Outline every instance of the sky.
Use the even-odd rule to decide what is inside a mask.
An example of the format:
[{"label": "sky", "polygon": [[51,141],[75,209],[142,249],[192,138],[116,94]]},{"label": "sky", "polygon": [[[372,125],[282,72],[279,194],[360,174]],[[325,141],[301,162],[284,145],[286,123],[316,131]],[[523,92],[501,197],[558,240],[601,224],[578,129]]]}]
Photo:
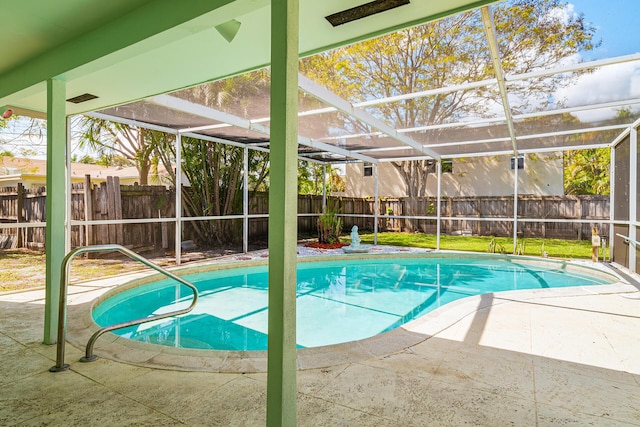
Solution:
[{"label": "sky", "polygon": [[[640,52],[640,32],[636,31],[640,18],[640,0],[570,0],[567,10],[575,13],[584,14],[585,20],[596,27],[595,41],[601,41],[600,46],[592,51],[582,53],[576,60],[581,61],[591,61],[633,54]],[[578,106],[627,99],[640,98],[640,63],[624,63],[600,68],[592,73],[582,76],[575,85],[560,90],[553,95],[558,99],[567,99],[567,106]],[[599,120],[604,119],[611,115],[614,110],[601,110],[576,114],[582,121]]]},{"label": "sky", "polygon": [[594,51],[584,54],[584,59],[593,60],[625,55],[640,52],[640,33],[635,29],[640,21],[640,2],[636,0],[574,0],[568,2],[573,5],[575,12],[584,14],[586,20],[591,23],[597,28],[596,39],[602,39],[602,45]]}]

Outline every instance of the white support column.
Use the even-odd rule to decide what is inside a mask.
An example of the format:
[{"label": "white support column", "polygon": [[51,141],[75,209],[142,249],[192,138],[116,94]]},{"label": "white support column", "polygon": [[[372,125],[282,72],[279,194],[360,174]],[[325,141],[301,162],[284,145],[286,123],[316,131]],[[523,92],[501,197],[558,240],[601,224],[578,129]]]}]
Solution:
[{"label": "white support column", "polygon": [[615,162],[616,150],[615,146],[611,146],[610,151],[610,170],[609,174],[610,184],[610,215],[609,236],[609,260],[613,259],[613,252],[615,244],[615,229],[614,225],[615,213],[615,196],[614,192],[615,184],[615,171],[616,173]]},{"label": "white support column", "polygon": [[327,197],[327,178],[326,165],[323,165],[323,173],[322,204],[322,211],[324,212],[326,211]]},{"label": "white support column", "polygon": [[517,250],[517,231],[518,223],[517,219],[518,213],[518,156],[517,151],[514,155],[514,198],[513,221],[513,253],[516,254]]},{"label": "white support column", "polygon": [[243,157],[243,225],[243,252],[248,253],[249,225],[249,182],[248,177],[249,161],[249,157],[248,148],[244,146]]},{"label": "white support column", "polygon": [[55,344],[57,339],[57,331],[59,323],[59,313],[61,278],[61,268],[67,246],[66,219],[67,198],[66,193],[67,136],[66,103],[66,82],[58,79],[48,79],[47,84],[47,151],[46,174],[46,230],[45,245],[46,251],[45,284],[44,344]]},{"label": "white support column", "polygon": [[436,211],[437,209],[436,226],[437,230],[436,231],[436,250],[440,250],[441,218],[441,200],[442,178],[442,160],[437,161],[437,206]]},{"label": "white support column", "polygon": [[[637,224],[637,200],[638,196],[637,191],[638,173],[637,169],[638,147],[638,132],[636,128],[632,128],[630,134],[630,152],[629,195],[629,233],[628,235],[631,241],[637,241],[637,227],[634,225]],[[637,253],[638,249],[636,245],[630,243],[628,247],[629,249],[629,270],[636,273]]]},{"label": "white support column", "polygon": [[373,165],[375,173],[374,199],[374,235],[373,244],[377,246],[378,236],[378,229],[379,207],[379,173],[378,164]]},{"label": "white support column", "polygon": [[175,148],[176,154],[176,162],[175,181],[176,185],[175,192],[176,190],[175,199],[175,261],[176,265],[181,265],[181,251],[182,229],[182,180],[181,149],[181,133],[176,133],[176,144]]}]

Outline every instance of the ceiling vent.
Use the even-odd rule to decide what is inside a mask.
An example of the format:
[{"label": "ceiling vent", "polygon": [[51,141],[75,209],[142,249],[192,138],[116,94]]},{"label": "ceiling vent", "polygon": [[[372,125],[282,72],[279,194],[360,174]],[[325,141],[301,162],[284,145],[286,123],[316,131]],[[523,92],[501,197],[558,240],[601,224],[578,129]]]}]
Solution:
[{"label": "ceiling vent", "polygon": [[334,27],[366,17],[399,7],[410,3],[410,0],[376,0],[371,2],[324,17],[331,23],[331,25]]},{"label": "ceiling vent", "polygon": [[92,94],[86,93],[72,98],[67,99],[67,101],[76,104],[82,103],[91,100],[96,99],[99,97],[97,96]]}]

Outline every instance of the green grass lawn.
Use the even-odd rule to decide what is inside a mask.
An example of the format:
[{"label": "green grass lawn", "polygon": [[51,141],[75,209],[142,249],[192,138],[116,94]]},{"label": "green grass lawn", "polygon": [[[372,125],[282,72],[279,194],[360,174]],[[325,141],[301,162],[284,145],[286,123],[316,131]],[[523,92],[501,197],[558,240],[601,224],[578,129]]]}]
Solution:
[{"label": "green grass lawn", "polygon": [[[541,256],[543,251],[547,252],[549,257],[560,258],[591,258],[591,242],[587,240],[568,240],[544,238],[527,238],[518,240],[519,244],[524,244],[524,255]],[[441,243],[440,248],[444,250],[453,250],[483,252],[487,252],[492,239],[495,239],[496,252],[513,253],[513,238],[484,236],[457,236],[441,235]],[[378,234],[378,244],[383,245],[429,248],[436,248],[436,235],[416,233],[382,232]],[[373,234],[362,232],[361,237],[362,243],[373,244]],[[349,237],[345,235],[344,241],[349,241]]]}]

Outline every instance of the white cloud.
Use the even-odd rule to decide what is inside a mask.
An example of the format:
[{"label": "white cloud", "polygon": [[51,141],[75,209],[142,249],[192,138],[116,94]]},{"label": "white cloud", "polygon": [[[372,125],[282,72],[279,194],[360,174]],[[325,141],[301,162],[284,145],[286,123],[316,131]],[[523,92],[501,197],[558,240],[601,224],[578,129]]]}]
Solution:
[{"label": "white cloud", "polygon": [[567,25],[573,17],[577,17],[577,13],[575,11],[575,6],[569,2],[565,7],[551,9],[547,14],[547,15],[542,17],[543,20],[547,19],[550,21],[560,20],[563,24]]},{"label": "white cloud", "polygon": [[[592,73],[584,75],[578,78],[575,84],[555,91],[554,98],[558,101],[563,101],[566,107],[582,106],[640,98],[640,64],[631,62],[600,67]],[[597,120],[606,118],[612,113],[603,110],[587,113],[581,113],[575,114],[582,120]]]}]

